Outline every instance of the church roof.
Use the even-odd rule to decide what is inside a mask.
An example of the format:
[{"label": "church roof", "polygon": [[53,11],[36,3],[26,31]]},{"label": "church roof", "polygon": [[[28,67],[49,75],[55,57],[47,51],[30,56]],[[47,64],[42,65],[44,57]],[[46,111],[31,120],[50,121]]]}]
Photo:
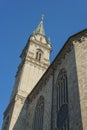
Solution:
[{"label": "church roof", "polygon": [[41,20],[39,24],[35,30],[34,30],[33,34],[38,34],[45,35],[44,25],[43,24],[44,16],[42,14]]}]

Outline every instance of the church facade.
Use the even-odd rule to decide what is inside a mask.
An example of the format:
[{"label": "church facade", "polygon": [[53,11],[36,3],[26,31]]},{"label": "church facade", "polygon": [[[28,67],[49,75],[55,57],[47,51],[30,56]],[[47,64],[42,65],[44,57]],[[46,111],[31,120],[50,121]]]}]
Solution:
[{"label": "church facade", "polygon": [[10,100],[10,101],[6,110],[4,113],[4,118],[2,128],[2,130],[87,130],[87,30],[84,30],[70,37],[66,42],[54,60],[50,66],[50,55],[52,48],[51,49],[51,44],[47,37],[46,36],[44,29],[43,22],[43,16],[40,22],[40,23],[30,37],[20,57],[22,59],[17,71],[16,78],[12,94]]}]

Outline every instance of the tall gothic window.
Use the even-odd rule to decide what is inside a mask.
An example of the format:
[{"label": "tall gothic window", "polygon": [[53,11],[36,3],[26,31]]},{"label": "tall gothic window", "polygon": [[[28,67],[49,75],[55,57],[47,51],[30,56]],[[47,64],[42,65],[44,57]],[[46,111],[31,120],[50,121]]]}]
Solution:
[{"label": "tall gothic window", "polygon": [[34,120],[33,126],[33,130],[43,130],[43,122],[44,108],[44,97],[42,96],[41,95],[37,103],[35,111]]},{"label": "tall gothic window", "polygon": [[37,61],[41,61],[42,53],[41,49],[40,51],[39,49],[36,53],[36,59]]},{"label": "tall gothic window", "polygon": [[62,69],[59,74],[58,76],[57,83],[57,126],[59,130],[69,130],[69,125],[68,110],[68,89],[67,76],[66,71],[63,69]]}]

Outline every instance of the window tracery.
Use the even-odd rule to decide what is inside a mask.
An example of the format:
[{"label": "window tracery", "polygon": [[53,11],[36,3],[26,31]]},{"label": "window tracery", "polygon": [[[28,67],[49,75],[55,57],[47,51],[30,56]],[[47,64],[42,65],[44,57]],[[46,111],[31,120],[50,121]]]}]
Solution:
[{"label": "window tracery", "polygon": [[38,99],[35,111],[34,120],[33,126],[33,130],[42,130],[43,128],[43,122],[44,108],[44,97],[42,96],[41,95],[39,99]]},{"label": "window tracery", "polygon": [[68,111],[68,90],[67,75],[65,69],[62,69],[59,74],[58,76],[57,83],[57,128],[60,130],[69,130],[69,126]]}]

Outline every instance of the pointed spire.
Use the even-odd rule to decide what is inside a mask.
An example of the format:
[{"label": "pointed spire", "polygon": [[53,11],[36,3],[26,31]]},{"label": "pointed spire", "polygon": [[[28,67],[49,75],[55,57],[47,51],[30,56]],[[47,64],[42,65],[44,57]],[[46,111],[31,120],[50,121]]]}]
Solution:
[{"label": "pointed spire", "polygon": [[35,30],[34,30],[33,34],[38,34],[45,35],[44,27],[43,23],[44,19],[44,15],[42,15],[41,20],[39,24]]}]

